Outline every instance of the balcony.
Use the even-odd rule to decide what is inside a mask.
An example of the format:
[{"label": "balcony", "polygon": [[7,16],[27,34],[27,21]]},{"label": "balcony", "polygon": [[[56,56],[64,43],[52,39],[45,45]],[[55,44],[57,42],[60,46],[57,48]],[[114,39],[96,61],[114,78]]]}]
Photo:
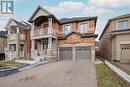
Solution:
[{"label": "balcony", "polygon": [[31,30],[31,37],[35,38],[38,37],[36,38],[41,37],[45,37],[52,36],[56,36],[56,33],[57,31],[53,29],[46,28],[42,28],[40,29],[36,28],[33,30]]},{"label": "balcony", "polygon": [[[17,38],[16,34],[10,34],[9,36],[9,40],[16,40],[16,36]],[[25,40],[24,34],[19,34],[20,36],[20,40]]]}]

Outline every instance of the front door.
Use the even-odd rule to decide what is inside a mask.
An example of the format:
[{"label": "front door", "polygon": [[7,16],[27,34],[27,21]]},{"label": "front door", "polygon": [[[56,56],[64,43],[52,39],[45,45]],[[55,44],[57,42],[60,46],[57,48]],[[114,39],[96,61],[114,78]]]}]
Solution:
[{"label": "front door", "polygon": [[48,39],[49,38],[43,40],[43,50],[47,49],[48,47]]}]

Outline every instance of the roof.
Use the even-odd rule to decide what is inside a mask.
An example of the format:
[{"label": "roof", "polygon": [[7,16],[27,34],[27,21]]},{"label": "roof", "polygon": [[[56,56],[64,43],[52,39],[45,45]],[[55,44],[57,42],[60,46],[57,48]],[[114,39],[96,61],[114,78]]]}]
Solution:
[{"label": "roof", "polygon": [[50,15],[51,15],[51,13],[45,9],[40,6],[37,7],[37,8],[33,13],[29,19],[28,22],[32,22],[32,19],[39,10],[40,9],[44,11]]},{"label": "roof", "polygon": [[62,24],[64,24],[74,22],[80,22],[88,20],[94,20],[92,19],[97,20],[97,17],[75,17],[73,18],[63,18],[58,21]]},{"label": "roof", "polygon": [[21,22],[17,21],[14,19],[12,19],[16,24],[24,27],[28,29],[32,28],[30,27],[32,26],[28,23],[23,21]]},{"label": "roof", "polygon": [[55,19],[59,24],[64,24],[74,22],[79,22],[89,20],[97,20],[97,16],[93,17],[81,17],[67,18],[63,18],[58,20],[54,15],[45,9],[40,6],[39,5],[35,11],[34,11],[32,15],[29,19],[28,22],[30,22],[31,24],[32,20],[32,19],[39,10],[40,9],[46,12],[48,15],[47,17],[51,17]]},{"label": "roof", "polygon": [[130,14],[124,14],[126,15],[122,15],[115,17],[114,17],[108,20],[108,21],[104,29],[103,30],[103,31],[100,36],[99,41],[107,29],[111,22],[111,21],[116,20],[117,20],[130,17]]},{"label": "roof", "polygon": [[12,21],[16,23],[16,25],[21,26],[19,27],[23,27],[27,29],[31,29],[31,25],[28,23],[24,21],[22,21],[20,22],[12,18],[10,18],[5,28],[7,28],[7,26],[9,26],[11,22]]},{"label": "roof", "polygon": [[77,32],[70,32],[69,34],[62,36],[58,37],[59,40],[63,40],[68,39],[66,38],[72,34],[76,34],[80,35],[81,38],[88,38],[93,37],[97,38],[98,35],[96,34],[81,34]]},{"label": "roof", "polygon": [[0,31],[0,37],[2,37],[6,38],[7,37],[7,33],[9,32],[5,31]]}]

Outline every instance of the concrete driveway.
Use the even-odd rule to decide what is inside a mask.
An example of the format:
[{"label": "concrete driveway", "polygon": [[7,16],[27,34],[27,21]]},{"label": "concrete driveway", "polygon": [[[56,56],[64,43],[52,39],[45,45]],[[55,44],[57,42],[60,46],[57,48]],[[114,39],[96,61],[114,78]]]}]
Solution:
[{"label": "concrete driveway", "polygon": [[95,69],[95,65],[89,60],[80,60],[76,61],[68,60],[63,60],[65,61],[61,61],[47,64],[43,65],[40,66],[26,71],[21,72],[5,77],[0,77],[0,87],[97,87],[96,73]]}]

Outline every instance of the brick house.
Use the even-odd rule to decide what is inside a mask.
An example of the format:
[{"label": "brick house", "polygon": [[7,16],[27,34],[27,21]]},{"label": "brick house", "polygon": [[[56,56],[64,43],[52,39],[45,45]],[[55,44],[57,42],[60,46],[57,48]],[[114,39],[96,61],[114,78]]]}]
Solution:
[{"label": "brick house", "polygon": [[99,35],[95,34],[95,29],[96,25],[97,17],[81,17],[67,18],[63,18],[59,20],[51,13],[45,9],[39,6],[34,12],[28,21],[32,24],[31,37],[32,44],[31,53],[32,58],[36,60],[42,57],[43,56],[43,52],[45,52],[45,60],[51,61],[52,60],[57,60],[70,59],[74,60],[79,59],[91,59],[93,62],[95,59],[95,38]]},{"label": "brick house", "polygon": [[6,34],[7,36],[7,31],[0,31],[0,60],[4,60],[5,58],[5,49],[7,45],[7,38]]},{"label": "brick house", "polygon": [[30,35],[31,25],[27,23],[22,21],[23,22],[20,22],[16,20],[11,18],[11,20],[10,18],[5,27],[5,28],[8,32],[7,37],[7,51],[8,55],[7,59],[11,60],[13,59],[15,59],[20,60],[18,59],[28,60],[30,59],[31,45]]},{"label": "brick house", "polygon": [[123,15],[119,16],[109,19],[99,39],[100,39],[100,45],[101,55],[102,57],[110,60],[121,61],[130,61],[130,14],[125,14],[127,15]]}]

